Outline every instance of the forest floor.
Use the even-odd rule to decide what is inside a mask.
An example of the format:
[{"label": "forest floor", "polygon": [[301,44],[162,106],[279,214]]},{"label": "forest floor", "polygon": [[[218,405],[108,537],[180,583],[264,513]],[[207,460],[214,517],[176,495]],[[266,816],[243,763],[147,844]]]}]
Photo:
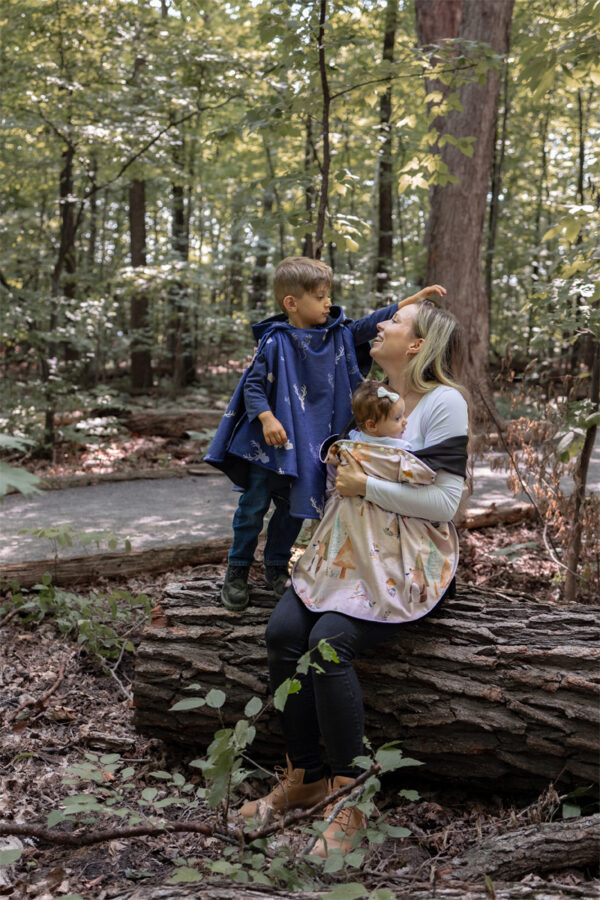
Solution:
[{"label": "forest floor", "polygon": [[[53,617],[35,625],[15,615],[0,622],[1,646],[0,819],[44,826],[51,811],[62,808],[69,794],[115,792],[117,806],[146,814],[138,803],[144,792],[162,786],[151,773],[166,770],[197,783],[197,770],[186,766],[190,759],[169,755],[160,743],[137,734],[133,728],[129,687],[133,674],[135,652],[125,651],[115,660],[102,661],[84,645],[78,646],[72,635],[61,634]],[[379,806],[390,813],[389,823],[409,828],[413,836],[401,841],[389,839],[374,849],[361,870],[351,869],[319,880],[317,890],[327,890],[340,881],[363,882],[369,889],[390,887],[396,896],[411,898],[412,892],[434,885],[451,859],[479,841],[481,835],[514,827],[515,816],[521,824],[561,819],[561,802],[550,785],[547,794],[532,802],[532,798],[469,797],[463,790],[426,788],[417,802],[400,801],[392,780],[384,788]],[[164,835],[125,840],[116,834],[109,842],[70,850],[28,837],[9,839],[24,850],[20,862],[0,870],[0,896],[49,900],[73,894],[86,898],[124,898],[137,889],[136,897],[150,897],[158,885],[167,885],[179,861],[206,871],[201,886],[224,884],[208,867],[223,856],[219,840],[196,835]],[[461,580],[525,592],[539,599],[553,600],[552,567],[539,551],[528,550],[527,557],[495,552],[500,548],[544,543],[534,525],[513,525],[462,534]],[[198,575],[217,579],[223,576],[224,566],[204,566],[156,577],[95,585],[95,591],[106,596],[117,590],[158,600],[168,582]],[[566,868],[561,861],[560,871],[539,877],[533,872],[523,881],[523,889],[552,881],[554,898],[593,897],[600,888],[590,872]],[[69,768],[83,764],[99,765],[101,783],[69,780]],[[141,637],[142,625],[124,617],[115,630],[136,645]],[[160,811],[167,818],[190,818],[190,810],[176,804]],[[128,778],[109,770],[115,762],[133,770]],[[291,837],[291,854],[298,851],[304,837],[298,832]],[[487,898],[483,881],[475,892],[463,896]],[[112,818],[118,830],[123,821]],[[202,807],[193,816],[202,818]]]},{"label": "forest floor", "polygon": [[[135,662],[135,647],[141,639],[144,616],[134,598],[145,594],[147,608],[159,600],[167,583],[194,575],[222,579],[225,566],[212,565],[117,582],[103,581],[92,586],[105,610],[104,625],[108,632],[95,636],[97,650],[110,645],[109,632],[125,646],[116,658],[103,660],[80,624],[57,613],[57,605],[42,591],[27,594],[29,608],[13,614],[9,591],[0,596],[0,820],[45,827],[49,814],[64,807],[66,797],[83,793],[114,800],[115,807],[147,815],[144,798],[162,783],[151,773],[168,771],[196,785],[198,769],[189,769],[189,758],[171,755],[160,743],[142,736],[133,729],[130,688]],[[339,882],[362,882],[370,890],[387,887],[400,898],[429,888],[433,897],[449,862],[487,834],[527,823],[561,819],[561,802],[551,785],[541,798],[474,797],[452,788],[425,787],[416,803],[398,799],[398,784],[385,781],[378,807],[390,813],[389,823],[411,829],[412,837],[373,847],[362,868],[316,878],[312,889],[326,892]],[[191,834],[165,834],[125,840],[116,833],[109,842],[72,849],[30,837],[0,839],[0,850],[19,846],[24,852],[19,862],[0,868],[0,897],[53,900],[79,894],[84,900],[151,896],[160,885],[167,885],[182,861],[203,871],[202,887],[230,884],[210,866],[223,858],[223,845],[215,838]],[[542,601],[557,601],[556,569],[545,550],[541,527],[528,523],[461,532],[461,561],[457,576],[463,582],[525,593]],[[199,461],[202,448],[195,442],[149,437],[120,436],[90,448],[65,447],[48,463],[31,462],[27,467],[43,476],[183,466]],[[530,873],[523,881],[523,889],[553,883],[552,898],[600,897],[600,883],[593,872],[568,868],[562,860],[556,872]],[[167,819],[203,818],[203,807],[191,811],[182,801],[158,811]],[[72,767],[85,764],[99,767],[95,781],[74,781]],[[483,898],[496,896],[482,880],[478,886],[455,897]],[[304,837],[298,831],[290,838],[291,869]],[[124,820],[114,817],[109,822],[119,828]],[[71,593],[65,602],[77,603]]]}]

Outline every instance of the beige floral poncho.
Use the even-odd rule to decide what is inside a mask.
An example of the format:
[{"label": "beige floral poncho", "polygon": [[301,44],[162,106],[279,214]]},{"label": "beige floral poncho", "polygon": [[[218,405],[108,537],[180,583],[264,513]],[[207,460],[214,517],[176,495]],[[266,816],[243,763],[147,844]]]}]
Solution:
[{"label": "beige floral poncho", "polygon": [[[362,497],[342,497],[333,492],[327,501],[323,516],[312,537],[308,547],[293,569],[292,580],[295,591],[307,607],[315,612],[336,611],[356,618],[392,623],[413,621],[427,614],[439,601],[454,575],[458,560],[458,538],[453,524],[432,522],[389,512]],[[414,485],[427,485],[435,481],[435,472],[410,452],[383,444],[353,440],[339,440],[329,449],[328,462],[342,449],[349,451],[366,473],[388,481],[397,481]]]}]

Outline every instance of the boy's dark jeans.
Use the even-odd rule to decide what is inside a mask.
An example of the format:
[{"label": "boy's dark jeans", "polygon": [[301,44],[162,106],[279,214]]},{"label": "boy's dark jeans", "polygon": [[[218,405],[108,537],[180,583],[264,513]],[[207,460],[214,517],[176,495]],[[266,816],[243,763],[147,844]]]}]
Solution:
[{"label": "boy's dark jeans", "polygon": [[256,465],[250,465],[248,486],[241,496],[233,520],[234,539],[228,557],[229,566],[246,567],[252,565],[259,535],[263,526],[263,520],[273,499],[275,509],[267,527],[267,537],[264,554],[265,565],[275,567],[287,567],[290,558],[292,546],[300,530],[303,519],[290,516],[289,495],[289,486],[285,484],[274,486],[274,473]]},{"label": "boy's dark jeans", "polygon": [[323,637],[337,652],[339,663],[327,662],[317,653],[314,658],[324,670],[321,674],[311,668],[306,676],[298,676],[302,686],[299,692],[289,695],[281,717],[287,752],[294,767],[308,770],[315,779],[322,776],[323,764],[319,743],[321,734],[325,744],[332,775],[355,777],[360,773],[350,765],[354,758],[365,753],[363,744],[364,724],[362,693],[352,662],[360,652],[381,642],[393,639],[404,625],[359,620],[336,612],[314,613],[307,609],[290,586],[279,601],[269,620],[266,631],[266,639],[271,687],[274,691],[285,679],[294,675],[298,660],[308,648],[314,648]]}]

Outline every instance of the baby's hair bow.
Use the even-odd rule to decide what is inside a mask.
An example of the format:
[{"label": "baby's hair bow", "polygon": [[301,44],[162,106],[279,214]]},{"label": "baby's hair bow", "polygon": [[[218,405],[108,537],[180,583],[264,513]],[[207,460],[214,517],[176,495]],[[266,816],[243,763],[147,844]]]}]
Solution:
[{"label": "baby's hair bow", "polygon": [[396,403],[400,398],[400,394],[390,391],[384,387],[380,386],[377,391],[377,397],[380,398],[387,397],[392,403]]}]

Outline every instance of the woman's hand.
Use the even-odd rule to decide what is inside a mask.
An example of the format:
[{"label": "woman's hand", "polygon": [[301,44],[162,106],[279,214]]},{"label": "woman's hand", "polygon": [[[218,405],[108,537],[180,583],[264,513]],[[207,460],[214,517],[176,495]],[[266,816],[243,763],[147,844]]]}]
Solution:
[{"label": "woman's hand", "polygon": [[343,497],[363,496],[366,494],[367,482],[367,476],[360,465],[347,450],[342,450],[340,454],[341,459],[337,469],[336,488],[339,494]]}]

